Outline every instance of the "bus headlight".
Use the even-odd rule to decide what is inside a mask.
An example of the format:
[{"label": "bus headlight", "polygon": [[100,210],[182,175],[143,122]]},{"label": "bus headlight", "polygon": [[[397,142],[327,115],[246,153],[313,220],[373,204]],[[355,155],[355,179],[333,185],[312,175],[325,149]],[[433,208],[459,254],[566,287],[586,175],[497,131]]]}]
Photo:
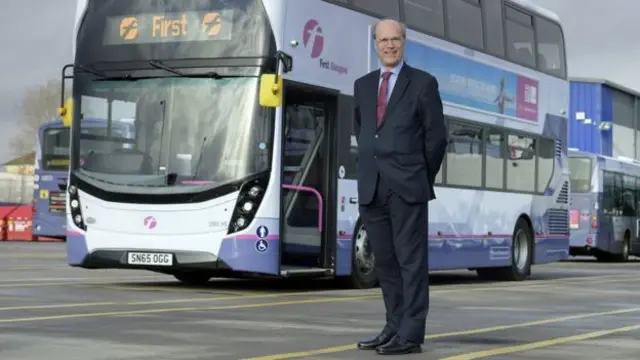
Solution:
[{"label": "bus headlight", "polygon": [[249,196],[253,198],[254,198],[258,197],[261,193],[261,189],[262,190],[259,186],[253,186],[249,189],[248,194]]},{"label": "bus headlight", "polygon": [[242,209],[245,213],[249,213],[253,210],[254,206],[254,205],[251,201],[247,201],[242,205]]},{"label": "bus headlight", "polygon": [[249,181],[241,186],[240,193],[235,207],[232,216],[228,230],[228,233],[234,233],[242,230],[248,227],[251,223],[261,203],[266,187],[267,180],[263,178],[253,180]]},{"label": "bus headlight", "polygon": [[69,185],[68,190],[70,203],[71,216],[75,225],[82,230],[86,230],[86,225],[85,225],[81,211],[81,204],[78,195],[77,187],[74,185]]}]

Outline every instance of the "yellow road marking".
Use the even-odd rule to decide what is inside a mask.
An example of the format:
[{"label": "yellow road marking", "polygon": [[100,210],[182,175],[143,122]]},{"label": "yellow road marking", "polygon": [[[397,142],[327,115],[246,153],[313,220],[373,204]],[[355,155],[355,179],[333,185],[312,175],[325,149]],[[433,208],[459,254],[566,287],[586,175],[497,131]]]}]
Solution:
[{"label": "yellow road marking", "polygon": [[61,260],[66,259],[66,255],[62,254],[62,255],[57,254],[37,253],[15,253],[13,254],[8,254],[0,255],[0,259],[4,259],[8,260],[15,259],[59,259]]},{"label": "yellow road marking", "polygon": [[640,324],[613,329],[596,331],[571,336],[555,338],[547,340],[512,346],[508,347],[503,347],[482,351],[468,353],[439,359],[442,360],[468,360],[479,359],[488,357],[527,351],[554,346],[575,342],[604,337],[604,336],[640,330]]},{"label": "yellow road marking", "polygon": [[172,308],[146,309],[142,310],[122,311],[99,312],[58,315],[6,319],[0,319],[0,323],[13,323],[32,322],[52,320],[88,318],[99,317],[127,315],[149,314],[178,312],[201,311],[228,310],[274,307],[276,306],[308,304],[319,303],[344,302],[368,299],[373,296],[356,296],[352,297],[331,298],[298,300],[262,303],[217,306],[209,307],[194,307]]},{"label": "yellow road marking", "polygon": [[[546,287],[564,284],[579,284],[588,280],[590,284],[597,283],[598,279],[623,279],[637,280],[637,275],[621,274],[615,274],[611,275],[585,276],[566,277],[555,279],[529,280],[519,285],[508,284],[494,286],[499,283],[481,283],[445,285],[433,285],[434,288],[448,289],[439,291],[446,292],[492,290]],[[155,282],[173,282],[169,278],[162,276],[154,275],[146,276],[126,277],[128,276],[71,278],[33,279],[0,279],[0,288],[5,287],[32,287],[55,286],[94,285],[118,285],[110,282],[100,280],[117,280],[120,282],[132,282],[137,280],[144,281],[145,284],[152,284]],[[325,293],[330,290],[323,290],[316,293]],[[200,288],[194,290],[208,290],[208,288]],[[68,280],[88,280],[86,281],[66,281]],[[135,286],[135,283],[128,284],[128,286]],[[213,281],[212,285],[216,285]]]},{"label": "yellow road marking", "polygon": [[[57,309],[80,307],[119,306],[136,306],[204,302],[262,299],[279,298],[293,296],[311,296],[330,293],[332,290],[319,290],[317,291],[311,291],[287,292],[271,294],[257,293],[250,293],[239,295],[229,295],[213,297],[188,298],[165,300],[142,301],[130,302],[117,302],[113,301],[101,302],[91,302],[64,304],[38,305],[12,306],[0,307],[0,311],[13,311],[34,310]],[[431,291],[432,295],[462,292],[487,291],[519,290],[528,289],[532,287],[536,288],[559,285],[566,285],[569,283],[580,283],[575,281],[561,281],[559,279],[553,283],[531,284],[525,284],[517,286],[510,285],[498,286],[484,286],[470,287],[463,285],[451,285],[437,286],[435,290]],[[69,283],[41,283],[31,284],[31,286],[64,285],[99,285],[110,284],[106,282],[83,283],[85,282],[73,282]],[[377,299],[381,297],[379,289],[367,290],[362,296],[366,296],[367,299]],[[597,281],[591,281],[592,277],[582,277],[582,282],[589,279],[589,284],[599,283]],[[603,280],[600,282],[624,281],[628,281],[628,279],[607,280]],[[14,286],[7,284],[0,284],[0,287],[7,286]],[[624,275],[624,277],[635,277],[635,275]],[[220,291],[215,289],[207,289],[205,288],[201,290],[207,290]],[[334,292],[334,294],[340,294],[340,292]],[[577,278],[567,278],[573,280]],[[146,290],[146,287],[141,289]]]},{"label": "yellow road marking", "polygon": [[159,280],[163,279],[167,280],[169,277],[154,275],[150,275],[146,276],[107,276],[85,277],[69,277],[47,278],[22,278],[4,279],[0,279],[0,283],[17,283],[17,285],[21,285],[24,283],[45,283],[52,283],[50,282],[58,283],[63,282],[72,284],[77,283],[83,283],[80,281],[93,280],[117,280],[124,281],[147,280],[155,279]]},{"label": "yellow road marking", "polygon": [[[189,298],[165,300],[140,301],[130,302],[93,302],[79,303],[63,304],[41,305],[12,306],[4,307],[0,307],[0,311],[42,310],[51,309],[82,307],[115,306],[133,306],[158,305],[197,302],[208,302],[242,300],[264,299],[277,298],[289,296],[299,296],[310,295],[307,293],[303,293],[285,293],[271,294],[249,295],[225,296],[197,298]],[[369,295],[366,297],[379,297],[374,295]]]},{"label": "yellow road marking", "polygon": [[[557,317],[534,321],[507,325],[502,325],[466,330],[458,331],[429,335],[425,336],[425,339],[434,339],[447,338],[479,334],[513,329],[530,327],[569,321],[595,317],[615,315],[637,312],[640,312],[640,307],[636,308],[625,309],[603,312],[571,315],[562,317]],[[291,359],[343,352],[357,349],[355,344],[344,345],[305,351],[277,354],[242,359],[245,360],[276,360]]]}]

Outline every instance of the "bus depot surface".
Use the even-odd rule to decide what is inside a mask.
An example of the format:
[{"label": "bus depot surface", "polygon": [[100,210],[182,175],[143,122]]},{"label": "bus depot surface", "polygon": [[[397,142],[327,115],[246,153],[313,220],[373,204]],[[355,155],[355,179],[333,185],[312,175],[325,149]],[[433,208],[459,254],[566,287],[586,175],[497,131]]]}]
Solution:
[{"label": "bus depot surface", "polygon": [[[205,286],[189,287],[169,276],[122,270],[84,271],[65,265],[64,243],[0,243],[0,349],[3,360],[44,359],[122,360],[239,359],[373,359],[377,354],[355,350],[355,342],[380,330],[384,315],[379,289],[361,290],[341,290],[329,281],[271,281],[215,279]],[[431,306],[423,354],[412,355],[405,358],[458,360],[475,359],[637,359],[640,333],[640,285],[640,268],[638,260],[617,264],[601,264],[591,257],[541,266],[528,281],[516,283],[483,282],[471,271],[457,271],[432,275]]]}]

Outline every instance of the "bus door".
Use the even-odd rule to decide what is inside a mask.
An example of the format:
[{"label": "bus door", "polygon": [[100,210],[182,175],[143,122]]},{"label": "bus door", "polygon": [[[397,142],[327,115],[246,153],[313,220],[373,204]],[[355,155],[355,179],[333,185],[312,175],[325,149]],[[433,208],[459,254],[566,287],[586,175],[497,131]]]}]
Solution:
[{"label": "bus door", "polygon": [[327,205],[333,203],[336,181],[335,166],[335,151],[329,151],[334,145],[334,133],[329,125],[335,118],[337,102],[337,97],[328,93],[296,85],[290,82],[285,85],[285,95],[283,113],[283,132],[281,224],[281,260],[283,266],[324,268],[328,269],[332,268],[335,249],[335,240],[329,235],[335,232],[335,209]]}]

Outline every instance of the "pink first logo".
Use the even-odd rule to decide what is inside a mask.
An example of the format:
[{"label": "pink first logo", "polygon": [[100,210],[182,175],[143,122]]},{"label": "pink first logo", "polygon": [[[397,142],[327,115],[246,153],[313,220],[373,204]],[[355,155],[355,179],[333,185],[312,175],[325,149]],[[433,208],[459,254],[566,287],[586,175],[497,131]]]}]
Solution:
[{"label": "pink first logo", "polygon": [[322,53],[324,45],[324,40],[323,31],[318,21],[314,19],[309,19],[306,23],[303,30],[303,44],[306,49],[311,48],[311,58],[315,58],[319,57]]},{"label": "pink first logo", "polygon": [[157,226],[157,222],[155,218],[152,216],[146,216],[143,222],[145,227],[146,227],[151,230],[155,228]]}]

